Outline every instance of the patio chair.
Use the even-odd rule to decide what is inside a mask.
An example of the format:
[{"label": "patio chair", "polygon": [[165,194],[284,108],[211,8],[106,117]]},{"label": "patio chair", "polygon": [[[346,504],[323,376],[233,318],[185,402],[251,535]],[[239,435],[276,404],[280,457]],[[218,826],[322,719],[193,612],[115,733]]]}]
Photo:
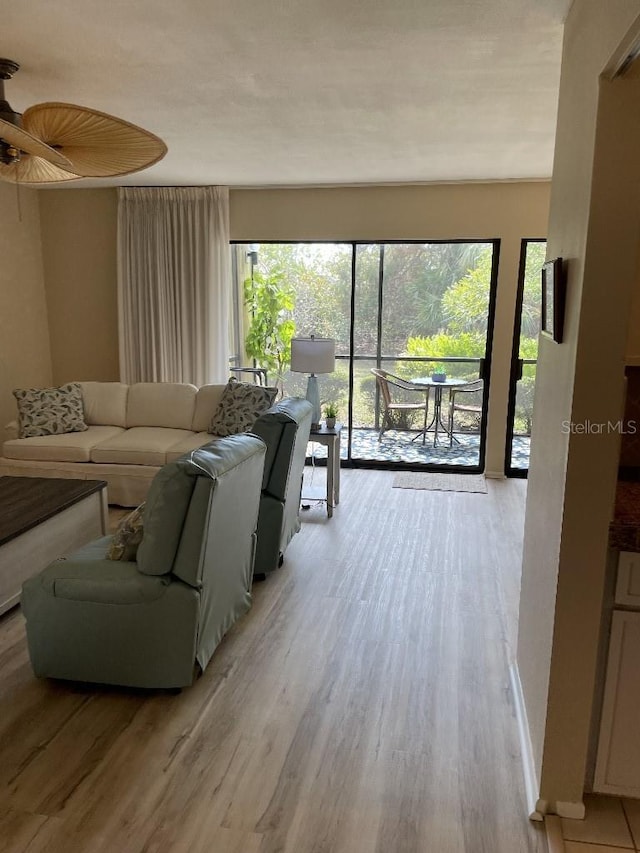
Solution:
[{"label": "patio chair", "polygon": [[[383,433],[391,426],[391,413],[396,412],[402,412],[423,411],[425,416],[421,433],[425,434],[427,425],[429,398],[429,389],[418,388],[409,381],[380,369],[371,368],[371,372],[375,375],[384,407],[378,440],[381,441]],[[413,394],[419,393],[425,396],[424,402],[414,403],[402,401],[393,401],[391,392],[390,385]]]},{"label": "patio chair", "polygon": [[266,387],[268,384],[268,377],[266,369],[248,366],[244,367],[231,367],[229,372],[236,374],[239,379],[242,380],[242,374],[248,374],[252,377],[254,384]]},{"label": "patio chair", "polygon": [[[454,428],[454,418],[455,412],[460,412],[482,416],[482,401],[477,402],[478,397],[478,393],[483,391],[484,384],[483,379],[477,379],[458,387],[454,387],[450,391],[449,414],[449,430],[450,446],[452,446],[454,438],[453,432]],[[476,395],[471,398],[467,395]],[[459,395],[463,395],[458,399]]]}]

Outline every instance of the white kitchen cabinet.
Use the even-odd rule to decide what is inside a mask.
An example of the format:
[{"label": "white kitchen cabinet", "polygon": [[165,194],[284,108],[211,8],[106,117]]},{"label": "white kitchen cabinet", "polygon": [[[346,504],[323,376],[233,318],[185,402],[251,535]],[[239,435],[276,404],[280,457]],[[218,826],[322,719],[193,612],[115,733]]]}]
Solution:
[{"label": "white kitchen cabinet", "polygon": [[617,581],[615,595],[615,604],[630,606],[640,609],[640,553],[636,552],[621,552],[619,555],[618,564]]},{"label": "white kitchen cabinet", "polygon": [[[594,779],[594,790],[598,792],[640,798],[640,612],[616,609],[613,613],[606,671],[603,702]],[[635,585],[633,572],[625,577],[620,565],[616,592],[616,603],[628,603],[628,597],[634,595]],[[619,602],[619,595],[626,596],[623,602]],[[636,561],[640,555],[634,554]]]}]

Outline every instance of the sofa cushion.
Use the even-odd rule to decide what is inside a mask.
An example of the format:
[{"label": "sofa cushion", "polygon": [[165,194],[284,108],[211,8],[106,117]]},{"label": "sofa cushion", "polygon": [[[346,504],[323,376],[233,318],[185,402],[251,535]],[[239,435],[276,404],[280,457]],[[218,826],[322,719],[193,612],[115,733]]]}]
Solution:
[{"label": "sofa cushion", "polygon": [[92,382],[80,382],[83,397],[85,420],[88,425],[110,425],[126,427],[126,420],[127,398],[129,386],[119,382]]},{"label": "sofa cushion", "polygon": [[191,384],[171,383],[137,383],[129,386],[127,405],[127,427],[161,427],[187,430],[191,430],[195,406],[197,388]]},{"label": "sofa cushion", "polygon": [[91,426],[85,431],[58,435],[9,440],[3,443],[3,456],[11,459],[54,462],[91,462],[91,451],[94,446],[125,432],[121,427],[113,426]]},{"label": "sofa cushion", "polygon": [[106,559],[113,560],[135,561],[138,548],[143,536],[143,515],[145,503],[144,502],[122,520],[113,536],[106,554]]},{"label": "sofa cushion", "polygon": [[180,441],[193,435],[190,430],[173,429],[161,427],[136,427],[120,432],[117,436],[108,439],[93,447],[90,458],[92,462],[100,463],[133,464],[157,466],[165,465],[167,451]]},{"label": "sofa cushion", "polygon": [[224,389],[220,402],[209,426],[209,432],[215,435],[225,437],[250,430],[257,418],[271,406],[277,394],[277,388],[268,388],[249,383],[242,383],[232,377]]},{"label": "sofa cushion", "polygon": [[20,438],[56,435],[84,431],[88,428],[85,422],[81,389],[79,383],[70,383],[56,388],[34,389],[17,389],[13,391],[18,407]]},{"label": "sofa cushion", "polygon": [[171,462],[188,452],[199,448],[216,438],[207,432],[193,433],[182,439],[168,450],[166,456],[166,463]]},{"label": "sofa cushion", "polygon": [[204,432],[208,430],[210,422],[218,407],[224,390],[226,386],[223,384],[219,385],[209,384],[200,387],[197,393],[193,420],[191,428],[195,432]]}]

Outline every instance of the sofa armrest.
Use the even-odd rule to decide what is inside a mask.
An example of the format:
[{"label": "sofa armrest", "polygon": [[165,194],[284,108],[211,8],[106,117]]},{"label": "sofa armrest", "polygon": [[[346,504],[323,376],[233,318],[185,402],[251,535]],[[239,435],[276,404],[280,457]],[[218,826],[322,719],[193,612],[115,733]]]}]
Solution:
[{"label": "sofa armrest", "polygon": [[10,422],[5,426],[4,431],[4,440],[8,440],[17,439],[19,436],[19,429],[18,422],[14,420]]}]

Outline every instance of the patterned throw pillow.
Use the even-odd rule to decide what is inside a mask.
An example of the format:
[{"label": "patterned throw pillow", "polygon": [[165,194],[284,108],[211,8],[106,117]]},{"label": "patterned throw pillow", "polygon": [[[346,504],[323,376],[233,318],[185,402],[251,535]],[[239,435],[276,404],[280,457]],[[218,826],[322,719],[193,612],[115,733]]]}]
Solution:
[{"label": "patterned throw pillow", "polygon": [[12,391],[17,401],[20,428],[19,438],[54,435],[88,430],[84,417],[84,409],[80,383],[70,383],[57,388],[17,390]]},{"label": "patterned throw pillow", "polygon": [[270,388],[248,383],[243,383],[231,377],[224,390],[218,407],[211,421],[208,432],[217,436],[224,437],[250,430],[257,418],[269,408],[273,403],[277,394],[277,388]]},{"label": "patterned throw pillow", "polygon": [[145,503],[142,504],[125,517],[120,523],[113,537],[106,556],[109,560],[132,561],[136,560],[138,548],[142,540],[143,534],[143,515]]}]

